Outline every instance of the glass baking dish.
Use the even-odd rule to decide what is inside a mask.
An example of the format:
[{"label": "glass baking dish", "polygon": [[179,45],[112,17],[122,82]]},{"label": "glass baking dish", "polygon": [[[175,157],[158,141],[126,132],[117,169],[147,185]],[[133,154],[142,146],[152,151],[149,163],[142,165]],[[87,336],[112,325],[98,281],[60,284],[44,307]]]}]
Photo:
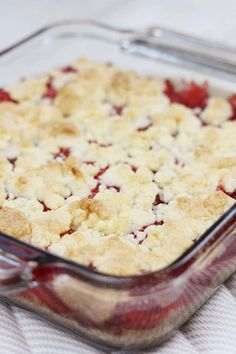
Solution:
[{"label": "glass baking dish", "polygon": [[[171,265],[160,271],[141,275],[125,277],[117,277],[102,274],[19,241],[8,235],[0,234],[0,296],[2,301],[15,304],[37,313],[59,325],[76,333],[84,340],[105,350],[136,349],[157,345],[166,339],[198,309],[225,279],[229,277],[236,269],[236,203],[220,219],[205,232],[196,243]],[[131,68],[141,73],[154,76],[171,78],[177,81],[182,79],[198,81],[208,81],[212,91],[225,95],[235,92],[236,73],[235,50],[164,29],[153,27],[140,30],[121,30],[105,25],[89,21],[69,21],[48,26],[0,53],[0,86],[17,81],[23,77],[45,72],[53,67],[67,64],[79,57],[86,57],[90,59],[111,62],[122,68]]]}]

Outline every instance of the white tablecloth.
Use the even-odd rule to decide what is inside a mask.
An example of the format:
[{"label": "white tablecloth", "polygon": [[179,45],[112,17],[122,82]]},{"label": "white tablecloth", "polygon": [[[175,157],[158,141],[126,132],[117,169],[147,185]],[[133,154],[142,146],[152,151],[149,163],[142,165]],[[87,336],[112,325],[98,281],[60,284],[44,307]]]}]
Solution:
[{"label": "white tablecloth", "polygon": [[[225,43],[236,45],[236,23],[235,19],[236,7],[236,1],[232,0],[138,0],[102,0],[96,1],[84,0],[0,0],[0,49],[4,47],[46,23],[59,19],[72,18],[92,18],[114,24],[132,27],[158,24],[197,35],[221,41]],[[197,313],[192,319],[167,342],[157,349],[148,352],[162,354],[195,354],[199,353],[208,354],[231,354],[236,353],[236,274],[221,287],[215,294]],[[41,319],[18,308],[0,304],[0,354],[74,354],[103,353],[80,342],[76,337],[55,328]]]}]

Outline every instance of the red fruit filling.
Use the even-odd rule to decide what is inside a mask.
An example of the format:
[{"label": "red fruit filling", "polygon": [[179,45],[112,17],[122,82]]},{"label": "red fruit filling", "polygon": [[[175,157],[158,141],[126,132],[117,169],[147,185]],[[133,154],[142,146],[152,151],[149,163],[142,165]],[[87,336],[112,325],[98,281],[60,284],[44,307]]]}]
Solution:
[{"label": "red fruit filling", "polygon": [[[89,199],[93,199],[95,195],[99,192],[100,182],[98,182],[96,186],[92,189],[88,197]],[[106,171],[109,167],[110,166],[106,166],[106,167],[100,169],[94,177],[94,179],[98,180]]]},{"label": "red fruit filling", "polygon": [[120,187],[118,186],[113,185],[109,185],[105,187],[107,188],[105,189],[110,189],[108,190],[114,189],[118,192],[120,192]]},{"label": "red fruit filling", "polygon": [[[150,226],[155,226],[162,225],[163,223],[163,221],[156,221],[153,223],[145,225],[138,229],[139,230],[135,232],[131,232],[132,235],[134,235],[134,239],[138,238],[137,237],[137,232],[143,232]],[[147,234],[146,233],[143,239],[139,241],[139,244],[142,244],[145,239],[147,238]]]},{"label": "red fruit filling", "polygon": [[113,145],[111,143],[105,144],[101,144],[99,143],[95,140],[92,139],[87,141],[89,142],[87,143],[92,144],[96,144],[100,146],[101,147],[109,147]]},{"label": "red fruit filling", "polygon": [[98,144],[96,140],[92,139],[89,139],[88,142],[90,144]]},{"label": "red fruit filling", "polygon": [[172,307],[161,307],[157,306],[143,309],[143,305],[137,304],[131,307],[129,304],[120,303],[117,306],[114,314],[111,320],[107,324],[109,328],[115,328],[130,329],[134,330],[138,328],[139,329],[146,329],[151,328],[159,324],[164,322],[164,319],[168,318],[168,314]]},{"label": "red fruit filling", "polygon": [[[93,199],[95,196],[99,191],[99,188],[101,184],[100,181],[91,191],[88,197],[89,199]],[[118,192],[120,192],[120,187],[118,186],[110,185],[106,186],[108,185],[105,186],[107,190],[108,188],[109,190],[114,189]]]},{"label": "red fruit filling", "polygon": [[99,191],[100,183],[98,183],[90,192],[89,196],[88,197],[89,199],[93,199],[95,196]]},{"label": "red fruit filling", "polygon": [[131,168],[134,173],[137,171],[137,167],[133,165],[131,165]]},{"label": "red fruit filling", "polygon": [[95,163],[95,161],[85,161],[82,163],[89,165],[94,165]]},{"label": "red fruit filling", "polygon": [[69,229],[64,232],[60,234],[60,238],[61,238],[66,235],[68,234],[69,235],[75,232],[75,229],[71,228]]},{"label": "red fruit filling", "polygon": [[94,179],[98,179],[106,172],[109,167],[109,166],[104,167],[106,168],[101,168],[98,172],[94,177]]},{"label": "red fruit filling", "polygon": [[151,121],[150,123],[143,127],[138,128],[137,130],[138,132],[142,132],[146,131],[153,125]]},{"label": "red fruit filling", "polygon": [[39,201],[39,202],[43,207],[43,212],[47,212],[52,210],[51,209],[47,207],[47,206],[43,201]]},{"label": "red fruit filling", "polygon": [[230,120],[236,120],[236,94],[232,95],[229,99],[229,102],[231,105],[233,112],[231,117]]},{"label": "red fruit filling", "polygon": [[137,167],[134,165],[133,165],[126,161],[121,161],[117,162],[117,164],[122,163],[129,165],[131,169],[134,173],[137,171]]},{"label": "red fruit filling", "polygon": [[46,85],[46,90],[44,94],[43,93],[43,98],[47,98],[52,100],[56,97],[58,93],[56,89],[54,87],[51,78]]},{"label": "red fruit filling", "polygon": [[114,106],[112,107],[115,114],[118,115],[122,115],[124,107],[122,106]]},{"label": "red fruit filling", "polygon": [[17,158],[8,158],[9,163],[11,163],[14,169],[15,165],[15,164],[17,160]]},{"label": "red fruit filling", "polygon": [[175,161],[175,165],[182,167],[183,167],[186,165],[182,162],[177,158],[176,157],[174,163]]},{"label": "red fruit filling", "polygon": [[88,264],[88,268],[92,270],[96,270],[97,269],[95,265],[94,266],[93,262],[91,262]]},{"label": "red fruit filling", "polygon": [[180,132],[176,131],[170,135],[174,138],[178,137],[179,133]]},{"label": "red fruit filling", "polygon": [[65,201],[66,200],[72,196],[73,195],[72,192],[67,196],[64,196]]},{"label": "red fruit filling", "polygon": [[156,205],[162,204],[164,204],[162,203],[166,204],[163,202],[159,194],[157,194],[153,203],[153,206],[158,206]]},{"label": "red fruit filling", "polygon": [[227,192],[225,189],[223,185],[219,185],[217,188],[218,191],[222,191],[223,192],[232,198],[236,199],[236,189],[232,192]]},{"label": "red fruit filling", "polygon": [[165,88],[164,92],[169,98],[171,102],[174,102],[182,104],[189,108],[193,109],[194,108],[199,108],[203,109],[206,107],[208,96],[208,86],[207,82],[205,82],[201,85],[199,85],[193,82],[186,83],[185,86],[186,85],[184,89],[179,91],[176,90],[173,83],[169,80],[165,80]]},{"label": "red fruit filling", "polygon": [[[9,200],[10,198],[9,194],[6,195],[6,200]],[[17,198],[15,195],[12,199],[11,197],[11,200],[16,200]]]},{"label": "red fruit filling", "polygon": [[54,158],[62,158],[64,160],[70,156],[71,152],[70,148],[65,147],[61,147],[57,153],[55,155],[54,153]]},{"label": "red fruit filling", "polygon": [[165,202],[164,202],[161,198],[159,194],[157,194],[154,201],[152,205],[152,209],[154,213],[155,211],[155,207],[159,205],[160,204],[169,204]]},{"label": "red fruit filling", "polygon": [[[88,197],[89,199],[93,199],[95,195],[99,192],[99,188],[101,184],[99,181],[96,186],[92,189]],[[109,167],[110,166],[106,166],[106,167],[100,169],[94,177],[94,179],[99,180],[100,177],[106,172]],[[114,189],[118,192],[120,191],[120,187],[111,185],[105,186],[106,188],[107,189]]]},{"label": "red fruit filling", "polygon": [[0,102],[7,102],[18,103],[18,101],[12,98],[10,94],[6,91],[4,89],[0,89]]},{"label": "red fruit filling", "polygon": [[66,66],[64,67],[60,70],[64,73],[76,73],[77,71],[77,69],[72,66]]}]

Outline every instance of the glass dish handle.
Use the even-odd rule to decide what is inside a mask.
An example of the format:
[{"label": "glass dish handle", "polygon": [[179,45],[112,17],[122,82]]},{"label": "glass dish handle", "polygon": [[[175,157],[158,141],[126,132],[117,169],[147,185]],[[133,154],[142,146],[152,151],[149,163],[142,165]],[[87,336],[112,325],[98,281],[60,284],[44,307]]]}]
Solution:
[{"label": "glass dish handle", "polygon": [[34,284],[32,272],[35,267],[36,262],[22,262],[16,259],[10,257],[4,254],[0,254],[0,296],[3,296],[19,292],[33,286]]},{"label": "glass dish handle", "polygon": [[219,43],[187,35],[167,29],[154,26],[138,33],[134,33],[129,39],[124,39],[121,43],[121,47],[126,53],[137,54],[154,59],[162,60],[177,65],[194,67],[199,66],[222,72],[228,75],[236,75],[236,48],[223,45]]}]

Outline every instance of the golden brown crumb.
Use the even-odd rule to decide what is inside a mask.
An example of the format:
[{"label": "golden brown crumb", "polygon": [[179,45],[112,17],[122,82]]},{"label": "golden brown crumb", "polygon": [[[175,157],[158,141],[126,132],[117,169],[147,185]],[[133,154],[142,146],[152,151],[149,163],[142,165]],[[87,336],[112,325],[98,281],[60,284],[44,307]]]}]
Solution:
[{"label": "golden brown crumb", "polygon": [[4,207],[0,209],[0,231],[7,234],[8,235],[13,236],[20,239],[29,240],[29,236],[31,235],[31,226],[29,220],[25,215],[24,213],[16,209],[5,207]]}]

